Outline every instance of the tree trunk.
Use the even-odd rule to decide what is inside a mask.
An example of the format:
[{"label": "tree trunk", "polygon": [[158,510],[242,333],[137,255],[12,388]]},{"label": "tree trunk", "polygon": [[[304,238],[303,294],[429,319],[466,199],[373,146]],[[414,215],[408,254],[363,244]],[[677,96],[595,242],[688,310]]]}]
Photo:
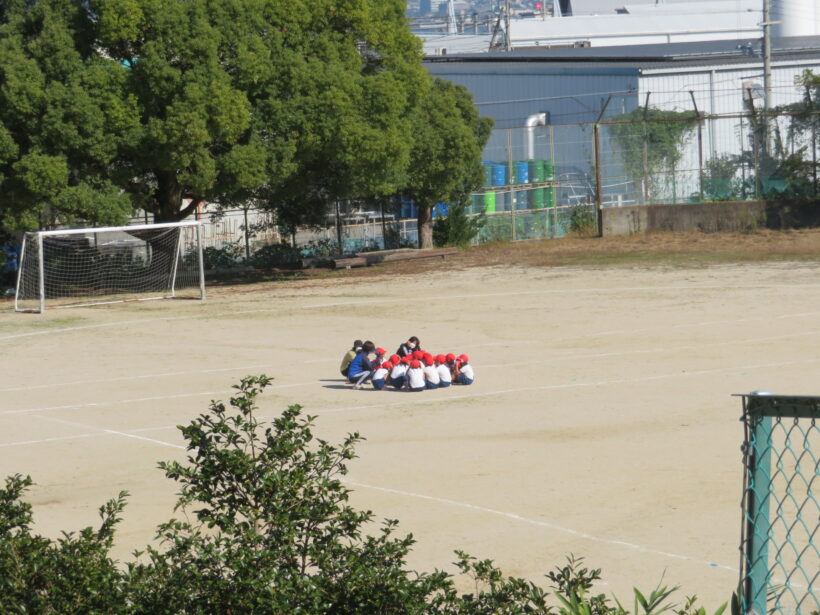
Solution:
[{"label": "tree trunk", "polygon": [[418,204],[418,216],[417,220],[419,243],[419,248],[424,249],[433,247],[432,207],[426,205]]},{"label": "tree trunk", "polygon": [[[157,187],[154,193],[155,205],[154,213],[156,222],[177,222],[183,220],[193,213],[199,205],[204,204],[204,199],[198,196],[184,193],[183,188],[178,181],[174,171],[154,171],[157,179]],[[191,198],[191,203],[183,208],[183,198]]]}]

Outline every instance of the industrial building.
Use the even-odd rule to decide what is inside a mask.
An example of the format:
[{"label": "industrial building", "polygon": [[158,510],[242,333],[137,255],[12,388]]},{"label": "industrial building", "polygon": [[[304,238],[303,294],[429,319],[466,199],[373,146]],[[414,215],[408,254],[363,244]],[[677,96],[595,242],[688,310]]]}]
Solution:
[{"label": "industrial building", "polygon": [[[646,105],[659,109],[726,118],[703,122],[699,144],[691,144],[680,164],[693,171],[687,185],[676,185],[677,197],[693,191],[698,173],[710,159],[738,154],[744,149],[743,117],[725,117],[747,113],[750,103],[762,108],[763,74],[760,39],[580,48],[527,48],[509,52],[429,56],[424,61],[431,74],[469,88],[482,115],[495,119],[495,131],[484,153],[488,161],[543,159],[553,160],[557,179],[594,180],[591,127],[594,122],[607,121]],[[773,107],[802,101],[806,90],[798,84],[806,69],[820,74],[820,36],[773,39],[771,98]],[[622,179],[623,171],[611,167],[609,183],[604,177],[604,202],[621,204],[639,202],[638,189]],[[605,155],[602,165],[610,163]]]}]

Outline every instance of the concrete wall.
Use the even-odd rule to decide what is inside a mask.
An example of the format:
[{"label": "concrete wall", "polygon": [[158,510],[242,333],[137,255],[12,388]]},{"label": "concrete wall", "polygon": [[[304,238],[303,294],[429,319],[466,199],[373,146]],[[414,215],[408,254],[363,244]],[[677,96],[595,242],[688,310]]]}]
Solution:
[{"label": "concrete wall", "polygon": [[733,232],[748,231],[764,227],[766,223],[765,202],[720,202],[707,203],[626,207],[611,207],[602,209],[603,221],[603,236],[609,236],[640,233],[670,231]]}]

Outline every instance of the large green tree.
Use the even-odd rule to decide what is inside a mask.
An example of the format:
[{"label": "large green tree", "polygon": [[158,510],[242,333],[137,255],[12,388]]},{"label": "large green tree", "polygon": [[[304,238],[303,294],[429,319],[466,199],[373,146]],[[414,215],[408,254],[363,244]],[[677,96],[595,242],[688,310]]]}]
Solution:
[{"label": "large green tree", "polygon": [[413,116],[413,132],[414,140],[404,193],[415,201],[418,208],[419,248],[433,248],[432,208],[439,202],[461,202],[473,191],[482,186],[484,177],[481,161],[483,148],[489,138],[493,123],[491,119],[480,117],[472,101],[472,97],[467,89],[441,79],[434,79],[425,93]]},{"label": "large green tree", "polygon": [[44,203],[60,215],[104,223],[123,216],[133,205],[145,208],[161,220],[184,219],[204,200],[226,205],[253,202],[277,210],[297,222],[316,220],[334,198],[391,193],[397,189],[410,156],[410,117],[426,79],[417,42],[407,28],[402,0],[0,0],[0,197],[14,208],[13,226],[29,227],[43,217]]}]

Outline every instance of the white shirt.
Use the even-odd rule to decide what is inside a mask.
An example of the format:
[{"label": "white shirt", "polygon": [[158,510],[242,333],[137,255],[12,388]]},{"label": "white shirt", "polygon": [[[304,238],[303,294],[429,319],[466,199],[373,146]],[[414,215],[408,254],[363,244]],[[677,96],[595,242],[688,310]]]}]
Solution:
[{"label": "white shirt", "polygon": [[474,372],[472,366],[469,364],[464,364],[460,366],[460,371],[467,379],[474,380]]},{"label": "white shirt", "polygon": [[451,373],[449,368],[446,364],[442,364],[436,367],[440,380],[440,382],[451,383],[452,379]]},{"label": "white shirt", "polygon": [[426,380],[435,385],[438,385],[440,382],[440,377],[436,367],[431,365],[432,366],[424,366],[424,373]]},{"label": "white shirt", "polygon": [[394,366],[389,376],[393,379],[395,379],[405,375],[407,370],[406,366],[402,364]]},{"label": "white shirt", "polygon": [[420,368],[411,368],[407,371],[409,383],[410,388],[425,388],[424,369]]},{"label": "white shirt", "polygon": [[374,381],[375,380],[380,380],[385,379],[388,373],[388,370],[382,367],[379,367],[375,372],[373,376]]}]

